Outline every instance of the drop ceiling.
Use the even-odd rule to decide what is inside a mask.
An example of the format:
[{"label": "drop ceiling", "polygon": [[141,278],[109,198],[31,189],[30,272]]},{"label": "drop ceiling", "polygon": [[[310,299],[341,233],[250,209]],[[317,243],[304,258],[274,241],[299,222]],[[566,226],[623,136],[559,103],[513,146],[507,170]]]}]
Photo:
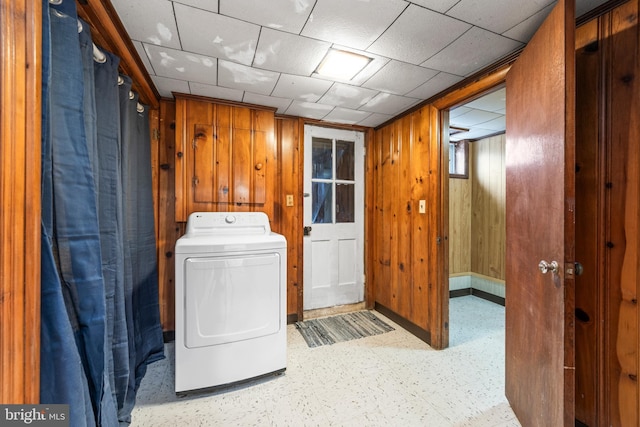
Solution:
[{"label": "drop ceiling", "polygon": [[[374,127],[383,123],[524,46],[556,2],[547,0],[164,0],[111,0],[160,95],[171,99],[174,93],[183,93],[274,107],[277,113],[311,118],[330,122]],[[372,58],[367,66],[351,80],[336,80],[320,76],[314,71],[331,47],[357,53]],[[577,17],[607,1],[602,0],[577,0],[576,13]],[[483,121],[497,128],[499,117]]]}]

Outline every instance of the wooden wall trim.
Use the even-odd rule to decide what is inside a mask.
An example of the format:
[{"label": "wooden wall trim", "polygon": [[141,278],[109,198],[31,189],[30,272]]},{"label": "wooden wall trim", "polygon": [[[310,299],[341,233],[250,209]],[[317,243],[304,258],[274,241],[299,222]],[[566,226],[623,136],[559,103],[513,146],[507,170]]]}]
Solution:
[{"label": "wooden wall trim", "polygon": [[4,404],[39,403],[40,355],[40,232],[41,120],[41,30],[42,2],[26,0],[1,1],[0,12],[0,106],[0,157],[4,166],[0,171],[0,246],[2,250],[0,257],[0,401]]},{"label": "wooden wall trim", "polygon": [[191,100],[196,101],[214,103],[220,105],[227,105],[239,107],[244,107],[254,109],[271,111],[275,112],[278,108],[266,106],[241,102],[208,97],[204,96],[188,94],[180,93],[173,93],[174,97],[177,99]]},{"label": "wooden wall trim", "polygon": [[158,109],[160,96],[124,27],[110,1],[92,1],[90,2],[77,2],[78,16],[89,23],[94,43],[120,57],[120,69],[133,80],[132,90],[138,93],[142,102]]}]

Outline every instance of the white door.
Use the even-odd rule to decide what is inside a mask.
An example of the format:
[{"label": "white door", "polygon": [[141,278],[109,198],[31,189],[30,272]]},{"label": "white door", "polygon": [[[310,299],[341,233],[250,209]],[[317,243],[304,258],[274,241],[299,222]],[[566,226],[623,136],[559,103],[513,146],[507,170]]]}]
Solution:
[{"label": "white door", "polygon": [[304,223],[305,227],[304,246],[304,310],[362,302],[364,299],[364,136],[362,132],[324,128],[306,125],[304,132],[305,147],[304,162]]}]

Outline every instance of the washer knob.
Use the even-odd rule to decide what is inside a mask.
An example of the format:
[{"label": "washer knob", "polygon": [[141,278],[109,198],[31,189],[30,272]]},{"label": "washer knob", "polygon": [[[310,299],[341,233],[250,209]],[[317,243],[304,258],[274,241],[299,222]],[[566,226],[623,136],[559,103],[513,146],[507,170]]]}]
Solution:
[{"label": "washer knob", "polygon": [[236,217],[232,215],[229,215],[225,217],[225,222],[229,224],[232,224],[236,222]]}]

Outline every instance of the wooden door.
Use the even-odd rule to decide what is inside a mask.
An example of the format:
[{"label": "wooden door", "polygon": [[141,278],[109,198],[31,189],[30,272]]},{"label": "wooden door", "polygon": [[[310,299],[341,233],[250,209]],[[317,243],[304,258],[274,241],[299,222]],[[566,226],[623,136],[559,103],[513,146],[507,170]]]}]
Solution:
[{"label": "wooden door", "polygon": [[[574,0],[560,0],[507,74],[506,191],[506,395],[523,426],[574,426],[574,281],[573,277],[575,205],[575,147],[574,124],[575,117],[574,46]],[[541,261],[558,263],[557,272],[542,273],[538,266]]]}]

